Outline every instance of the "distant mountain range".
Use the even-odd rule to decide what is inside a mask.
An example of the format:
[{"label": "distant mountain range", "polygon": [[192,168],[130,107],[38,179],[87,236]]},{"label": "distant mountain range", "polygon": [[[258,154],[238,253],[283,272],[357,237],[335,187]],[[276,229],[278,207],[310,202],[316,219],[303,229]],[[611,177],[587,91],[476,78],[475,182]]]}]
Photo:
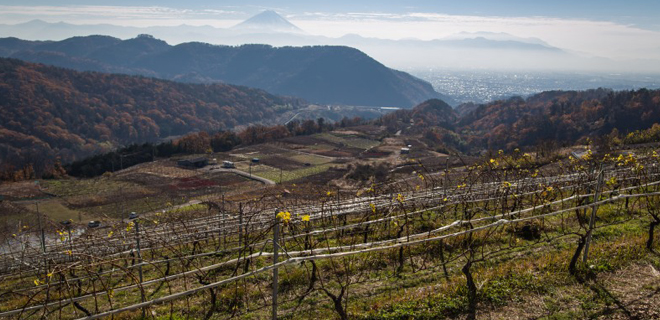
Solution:
[{"label": "distant mountain range", "polygon": [[[122,39],[133,38],[139,34],[150,34],[171,44],[194,42],[229,45],[256,44],[268,44],[274,46],[309,46],[326,45],[349,46],[360,50],[384,64],[395,68],[409,70],[421,68],[463,68],[467,69],[482,68],[542,70],[616,71],[622,72],[641,71],[648,72],[651,61],[619,61],[615,63],[611,60],[563,50],[547,43],[540,39],[518,37],[510,34],[489,32],[459,33],[452,36],[434,40],[404,39],[397,40],[370,38],[352,34],[336,38],[308,34],[273,11],[265,11],[230,28],[217,28],[209,26],[191,26],[187,25],[160,27],[127,27],[103,24],[97,25],[76,25],[64,23],[49,23],[37,20],[15,25],[0,25],[0,37],[16,37],[29,40],[59,40],[77,36],[105,34]],[[615,70],[614,66],[623,66]]]},{"label": "distant mountain range", "polygon": [[141,35],[135,38],[123,40],[107,36],[74,37],[59,41],[27,41],[14,38],[0,38],[0,56],[64,67],[82,71],[93,71],[142,75],[184,82],[201,83],[221,82],[258,88],[277,94],[300,97],[314,103],[375,106],[389,106],[409,108],[420,102],[430,98],[441,98],[452,104],[451,99],[436,92],[429,83],[397,70],[390,69],[356,49],[341,46],[285,47],[278,48],[266,45],[219,46],[195,42],[185,43],[174,46],[148,35]]}]

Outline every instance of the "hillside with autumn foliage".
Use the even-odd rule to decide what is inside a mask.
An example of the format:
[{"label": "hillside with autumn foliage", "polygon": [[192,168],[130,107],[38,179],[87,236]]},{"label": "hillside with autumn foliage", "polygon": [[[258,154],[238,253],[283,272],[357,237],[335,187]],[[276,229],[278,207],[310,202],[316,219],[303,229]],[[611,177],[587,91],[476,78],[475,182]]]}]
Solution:
[{"label": "hillside with autumn foliage", "polygon": [[0,158],[4,166],[20,166],[26,163],[32,163],[37,171],[43,170],[57,159],[64,163],[86,156],[111,150],[120,145],[158,140],[165,137],[185,134],[192,131],[225,129],[272,118],[283,111],[297,108],[302,105],[302,100],[275,96],[261,90],[223,84],[185,84],[151,78],[75,71],[9,59],[0,59]]},{"label": "hillside with autumn foliage", "polygon": [[543,141],[550,141],[560,144],[571,144],[587,138],[596,140],[613,132],[625,133],[649,128],[655,123],[660,123],[660,90],[613,91],[605,89],[583,91],[552,91],[534,95],[525,100],[517,98],[482,105],[459,121],[458,126],[461,133],[469,137],[470,143],[494,149],[499,148],[512,149],[518,147],[535,145]]},{"label": "hillside with autumn foliage", "polygon": [[479,152],[486,149],[512,149],[536,146],[545,143],[551,143],[556,146],[569,145],[589,139],[596,141],[612,140],[631,132],[647,129],[660,122],[660,90],[613,91],[608,89],[596,89],[584,91],[550,91],[537,94],[524,99],[517,97],[479,105],[465,104],[454,110],[436,100],[431,100],[421,104],[411,110],[403,110],[382,117],[375,123],[387,126],[390,132],[401,130],[405,134],[421,134],[429,145],[434,145],[443,151]]},{"label": "hillside with autumn foliage", "polygon": [[[80,72],[10,59],[0,59],[0,172],[14,172],[22,170],[26,177],[41,176],[45,173],[62,171],[58,166],[93,155],[111,151],[122,145],[159,141],[166,137],[178,136],[197,131],[208,131],[212,137],[219,130],[231,129],[238,125],[261,122],[266,124],[284,112],[298,109],[304,103],[298,99],[275,96],[260,90],[221,84],[186,84],[137,76],[116,75],[91,72]],[[568,146],[589,139],[609,142],[626,138],[628,133],[647,129],[660,122],[660,90],[612,91],[607,88],[583,91],[552,91],[540,93],[524,99],[517,97],[484,104],[465,104],[454,109],[442,100],[430,99],[411,109],[399,110],[373,121],[391,134],[418,137],[436,151],[475,154],[488,150],[526,148],[550,143],[554,146]],[[316,129],[276,127],[263,127],[270,138],[315,133]],[[262,127],[249,127],[244,132],[240,143],[253,144],[264,141],[252,132]],[[227,145],[224,138],[218,140],[221,145]],[[93,168],[92,172],[104,171]]]}]

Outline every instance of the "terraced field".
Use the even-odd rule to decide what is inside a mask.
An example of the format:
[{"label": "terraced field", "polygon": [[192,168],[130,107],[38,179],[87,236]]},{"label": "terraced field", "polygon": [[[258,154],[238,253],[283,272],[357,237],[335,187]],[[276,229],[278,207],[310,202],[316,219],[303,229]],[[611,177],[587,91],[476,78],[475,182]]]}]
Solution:
[{"label": "terraced field", "polygon": [[[314,199],[291,198],[279,193],[264,193],[259,197],[237,201],[210,201],[167,210],[85,232],[84,236],[69,238],[65,231],[60,238],[35,247],[31,229],[19,232],[0,260],[0,318],[81,318],[154,316],[167,318],[184,313],[194,318],[269,318],[273,309],[279,318],[324,319],[330,318],[387,319],[474,317],[501,314],[492,310],[512,307],[506,314],[562,318],[612,315],[651,319],[658,313],[631,298],[633,293],[601,281],[615,274],[646,265],[651,275],[660,265],[660,261],[651,250],[658,246],[648,226],[660,216],[660,171],[655,154],[575,158],[556,163],[553,171],[536,171],[527,156],[517,155],[485,159],[456,173],[416,171],[405,179],[354,190],[320,190]],[[658,280],[652,277],[636,288],[651,301],[656,301]],[[582,293],[573,302],[561,300],[561,289]],[[514,307],[526,302],[528,309]]]}]

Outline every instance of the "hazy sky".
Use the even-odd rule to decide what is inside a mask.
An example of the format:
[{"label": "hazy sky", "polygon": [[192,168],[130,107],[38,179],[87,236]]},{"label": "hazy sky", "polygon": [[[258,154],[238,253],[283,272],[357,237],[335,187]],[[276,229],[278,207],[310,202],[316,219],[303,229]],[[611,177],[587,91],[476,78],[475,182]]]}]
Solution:
[{"label": "hazy sky", "polygon": [[[346,0],[324,1],[302,0],[269,1],[265,0],[201,0],[192,1],[158,0],[125,0],[103,1],[75,0],[63,1],[41,0],[22,0],[19,5],[32,6],[154,6],[182,9],[222,9],[250,14],[266,9],[280,9],[289,13],[312,12],[322,12],[341,13],[357,11],[362,12],[400,13],[407,12],[428,12],[463,15],[510,16],[547,16],[565,18],[581,18],[631,23],[657,29],[659,25],[657,20],[660,7],[658,0],[583,0],[579,1],[571,0],[538,1],[520,0],[466,0],[462,1],[424,0],[393,1],[381,0],[368,0],[352,1]],[[17,5],[17,1],[1,0],[0,5]]]},{"label": "hazy sky", "polygon": [[130,26],[195,25],[209,25],[217,27],[228,27],[266,9],[273,9],[310,34],[338,37],[348,33],[356,33],[364,36],[396,39],[407,38],[434,39],[446,37],[459,32],[505,32],[521,37],[537,37],[554,46],[573,51],[612,58],[660,58],[660,0],[631,0],[627,1],[599,0],[555,0],[551,1],[505,0],[446,1],[438,0],[398,1],[377,0],[355,1],[342,0],[328,1],[298,0],[278,1],[254,0],[177,1],[171,0],[126,0],[104,1],[74,0],[67,1],[35,0],[10,1],[0,0],[0,22],[12,24],[38,19],[53,22],[62,21],[75,24],[105,23]]}]

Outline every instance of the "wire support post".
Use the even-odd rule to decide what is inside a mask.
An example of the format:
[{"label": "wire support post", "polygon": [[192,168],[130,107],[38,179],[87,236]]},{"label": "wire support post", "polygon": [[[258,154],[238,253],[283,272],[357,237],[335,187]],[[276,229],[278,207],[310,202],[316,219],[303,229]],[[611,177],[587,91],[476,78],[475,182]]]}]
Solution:
[{"label": "wire support post", "polygon": [[[277,265],[278,261],[279,234],[280,230],[279,218],[277,216],[279,211],[277,208],[275,211],[275,220],[273,232],[273,265]],[[277,305],[278,283],[278,269],[276,266],[273,270],[272,298],[272,320],[277,320]]]},{"label": "wire support post", "polygon": [[602,189],[603,182],[604,178],[604,172],[601,165],[601,169],[599,174],[593,201],[592,202],[593,204],[591,208],[591,214],[589,222],[589,229],[588,229],[585,241],[585,246],[583,256],[583,263],[586,264],[588,260],[589,248],[593,231],[595,227],[595,223],[596,215],[598,209],[600,196]]}]

